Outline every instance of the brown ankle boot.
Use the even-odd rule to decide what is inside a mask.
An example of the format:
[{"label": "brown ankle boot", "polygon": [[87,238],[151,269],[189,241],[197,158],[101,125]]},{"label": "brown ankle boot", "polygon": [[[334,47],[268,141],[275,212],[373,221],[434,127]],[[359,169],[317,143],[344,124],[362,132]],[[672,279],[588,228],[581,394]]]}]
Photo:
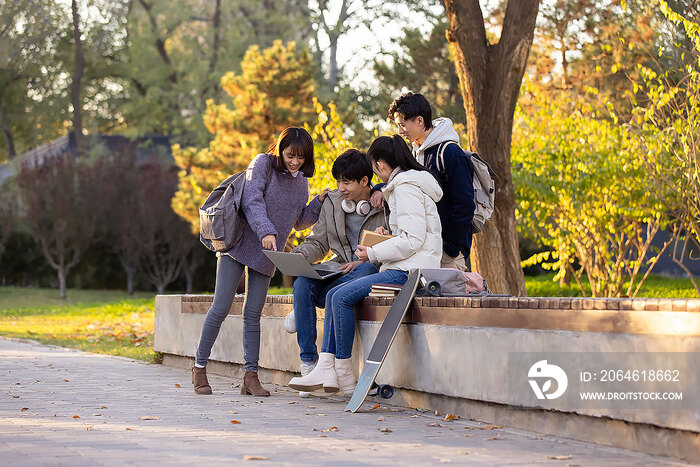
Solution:
[{"label": "brown ankle boot", "polygon": [[194,385],[194,392],[197,394],[208,395],[212,394],[212,390],[208,382],[206,371],[206,367],[204,368],[192,367],[192,382]]},{"label": "brown ankle boot", "polygon": [[263,397],[270,396],[270,392],[262,387],[260,381],[259,381],[257,372],[251,371],[246,371],[244,375],[243,381],[241,385],[241,394],[246,394],[253,395],[259,397]]}]

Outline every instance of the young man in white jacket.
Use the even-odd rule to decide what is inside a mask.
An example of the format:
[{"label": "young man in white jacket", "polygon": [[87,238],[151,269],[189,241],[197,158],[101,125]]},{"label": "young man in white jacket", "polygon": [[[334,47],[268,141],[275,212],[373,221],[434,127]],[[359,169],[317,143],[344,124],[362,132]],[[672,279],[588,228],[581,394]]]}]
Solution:
[{"label": "young man in white jacket", "polygon": [[351,364],[351,354],[355,332],[354,306],[370,294],[372,283],[385,283],[402,285],[406,282],[410,270],[416,268],[439,268],[442,254],[442,240],[440,220],[436,204],[442,196],[442,191],[436,178],[416,161],[404,140],[399,135],[378,137],[371,145],[368,152],[375,173],[387,184],[383,192],[389,208],[389,223],[390,233],[395,236],[372,247],[359,246],[355,253],[360,260],[382,262],[380,272],[354,280],[333,289],[327,294],[323,342],[317,366],[307,376],[294,378],[290,381],[289,386],[300,391],[308,391],[324,388],[328,393],[338,389],[347,395],[353,393],[356,383]]}]

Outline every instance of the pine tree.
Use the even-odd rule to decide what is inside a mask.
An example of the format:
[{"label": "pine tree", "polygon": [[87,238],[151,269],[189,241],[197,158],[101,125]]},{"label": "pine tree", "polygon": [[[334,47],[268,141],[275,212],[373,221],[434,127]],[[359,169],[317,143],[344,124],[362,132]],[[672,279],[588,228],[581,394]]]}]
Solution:
[{"label": "pine tree", "polygon": [[210,99],[203,117],[206,127],[214,136],[208,147],[200,150],[191,147],[183,148],[178,145],[172,146],[177,165],[183,169],[180,175],[178,191],[173,200],[174,210],[190,223],[194,232],[199,230],[198,208],[210,191],[229,175],[243,170],[256,154],[263,152],[275,141],[279,133],[288,126],[302,126],[313,118],[316,86],[312,77],[314,72],[310,56],[307,50],[298,48],[293,41],[285,45],[280,41],[275,41],[271,47],[262,50],[256,45],[248,49],[241,64],[241,73],[229,72],[221,79],[221,86],[232,99],[233,107],[223,104],[216,104]]}]

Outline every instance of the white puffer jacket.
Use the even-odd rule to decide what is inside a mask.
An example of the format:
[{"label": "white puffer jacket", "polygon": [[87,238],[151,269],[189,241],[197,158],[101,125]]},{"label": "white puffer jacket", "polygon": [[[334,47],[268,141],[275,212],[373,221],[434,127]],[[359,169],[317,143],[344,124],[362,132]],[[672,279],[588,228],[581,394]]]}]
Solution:
[{"label": "white puffer jacket", "polygon": [[436,203],[442,196],[442,190],[434,177],[427,171],[408,170],[397,174],[382,190],[389,207],[389,228],[394,238],[386,240],[372,247],[378,261],[382,263],[380,270],[397,269],[406,271],[416,268],[439,268],[442,255],[442,246],[441,225]]}]

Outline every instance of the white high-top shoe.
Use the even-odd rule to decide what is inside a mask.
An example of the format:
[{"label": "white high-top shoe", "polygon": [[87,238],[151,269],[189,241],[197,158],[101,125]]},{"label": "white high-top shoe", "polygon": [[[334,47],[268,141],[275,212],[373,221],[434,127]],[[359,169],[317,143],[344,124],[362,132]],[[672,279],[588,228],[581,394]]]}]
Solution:
[{"label": "white high-top shoe", "polygon": [[346,359],[335,359],[335,368],[338,380],[339,390],[345,395],[352,395],[356,386],[356,380],[353,371],[351,358]]},{"label": "white high-top shoe", "polygon": [[310,392],[318,389],[323,388],[325,392],[335,392],[339,389],[336,371],[334,367],[335,357],[333,353],[320,353],[316,367],[306,376],[292,378],[288,385],[295,390]]},{"label": "white high-top shoe", "polygon": [[[318,362],[302,362],[300,366],[301,376],[304,377],[308,375],[316,366]],[[306,391],[299,391],[299,396],[303,398],[308,398],[310,395],[310,393]]]}]

